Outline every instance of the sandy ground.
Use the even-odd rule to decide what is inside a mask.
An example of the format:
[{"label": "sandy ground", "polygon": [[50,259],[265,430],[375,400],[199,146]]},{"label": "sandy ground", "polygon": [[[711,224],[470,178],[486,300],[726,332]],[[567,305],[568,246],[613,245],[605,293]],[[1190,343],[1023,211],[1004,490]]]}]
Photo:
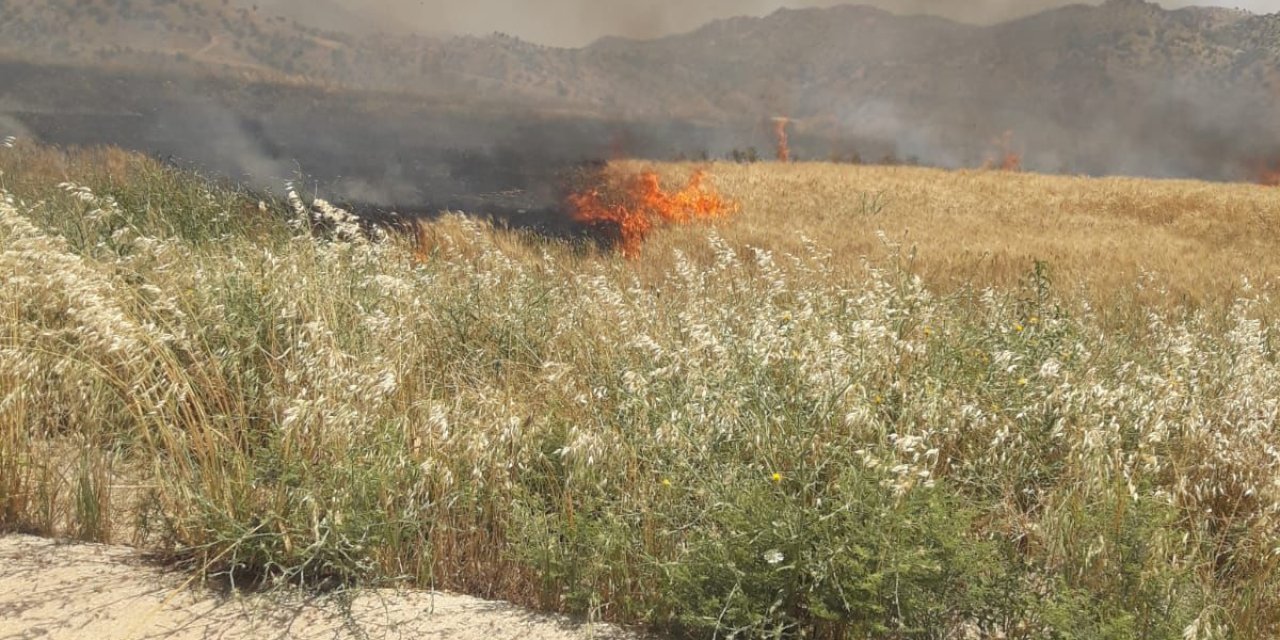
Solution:
[{"label": "sandy ground", "polygon": [[96,640],[151,639],[338,639],[445,638],[493,640],[523,638],[535,640],[632,639],[639,637],[604,625],[580,625],[559,617],[537,614],[506,604],[450,594],[383,590],[358,592],[341,596],[319,596],[307,594],[225,595],[189,587],[187,576],[164,571],[145,562],[135,549],[97,545],[69,544],[23,536],[0,537],[0,640],[57,639],[83,638]]}]

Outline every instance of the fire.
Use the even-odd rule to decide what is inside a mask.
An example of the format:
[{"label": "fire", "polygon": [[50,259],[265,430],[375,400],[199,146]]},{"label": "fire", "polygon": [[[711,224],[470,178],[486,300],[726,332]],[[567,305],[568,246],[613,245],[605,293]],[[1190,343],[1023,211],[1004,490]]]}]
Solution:
[{"label": "fire", "polygon": [[437,244],[432,229],[424,222],[420,220],[414,220],[412,223],[412,230],[414,245],[414,249],[412,259],[413,265],[424,265],[430,262],[432,252]]},{"label": "fire", "polygon": [[573,219],[601,234],[616,245],[626,258],[637,258],[645,241],[659,223],[682,224],[724,218],[737,211],[737,206],[724,198],[711,186],[706,183],[706,171],[698,170],[693,173],[684,187],[674,192],[665,190],[658,175],[650,170],[627,176],[609,176],[602,172],[594,177],[595,184],[590,188],[570,195],[567,199]]},{"label": "fire", "polygon": [[790,119],[786,117],[775,117],[773,119],[776,142],[776,157],[779,162],[790,162],[791,156],[789,145],[789,137],[787,128],[790,123]]},{"label": "fire", "polygon": [[1012,131],[1005,131],[1000,137],[992,142],[996,149],[997,158],[988,158],[985,168],[1016,172],[1022,170],[1022,154],[1014,149],[1014,135]]},{"label": "fire", "polygon": [[1269,186],[1280,186],[1280,161],[1273,161],[1275,162],[1260,163],[1256,170],[1256,175],[1255,179],[1258,184]]}]

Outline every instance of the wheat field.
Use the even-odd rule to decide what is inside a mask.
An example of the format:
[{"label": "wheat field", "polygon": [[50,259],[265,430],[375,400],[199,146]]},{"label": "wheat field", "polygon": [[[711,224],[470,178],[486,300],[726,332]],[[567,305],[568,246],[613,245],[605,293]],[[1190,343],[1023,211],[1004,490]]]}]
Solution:
[{"label": "wheat field", "polygon": [[[916,269],[932,289],[949,292],[961,287],[1009,286],[1020,282],[1039,260],[1049,264],[1066,290],[1086,289],[1093,298],[1104,298],[1130,289],[1141,280],[1149,282],[1178,303],[1226,303],[1235,297],[1245,279],[1257,285],[1275,280],[1280,269],[1280,190],[1257,185],[1123,178],[1088,178],[977,170],[950,171],[913,167],[857,166],[817,163],[715,165],[716,185],[742,205],[741,215],[720,232],[731,242],[789,252],[804,251],[804,238],[817,240],[836,257],[838,269],[856,268],[865,256],[879,261],[897,246],[916,249]],[[688,172],[689,166],[675,166],[669,173]]]},{"label": "wheat field", "polygon": [[[1280,382],[1271,293],[1280,191],[1255,186],[802,164],[711,165],[708,179],[740,206],[732,219],[655,231],[636,259],[450,215],[422,226],[415,237],[370,228],[326,202],[264,198],[112,150],[66,152],[20,144],[0,152],[0,529],[142,545],[198,573],[246,585],[356,586],[395,583],[446,589],[648,628],[674,637],[809,638],[1270,638],[1280,634]],[[664,177],[682,178],[693,166],[661,165]]]}]

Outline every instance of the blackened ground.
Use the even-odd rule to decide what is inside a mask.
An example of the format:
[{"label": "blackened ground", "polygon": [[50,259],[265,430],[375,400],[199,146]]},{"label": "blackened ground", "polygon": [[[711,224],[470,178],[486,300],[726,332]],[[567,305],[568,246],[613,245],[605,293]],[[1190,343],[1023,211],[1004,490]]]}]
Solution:
[{"label": "blackened ground", "polygon": [[[356,201],[344,203],[345,207],[372,223],[410,232],[413,220],[433,220],[448,214],[463,214],[485,220],[500,228],[530,232],[542,236],[569,242],[591,243],[605,249],[615,247],[621,236],[619,230],[599,225],[585,225],[575,221],[568,202],[569,194],[597,186],[601,181],[600,175],[608,165],[604,160],[586,160],[562,166],[538,176],[538,182],[527,187],[457,195],[450,199],[393,205]],[[526,176],[511,176],[516,181],[524,180]]]},{"label": "blackened ground", "polygon": [[535,109],[468,102],[465,98],[446,103],[396,94],[346,93],[273,85],[238,84],[228,80],[0,63],[0,114],[45,143],[60,145],[114,145],[144,152],[172,163],[279,192],[286,181],[335,201],[412,211],[459,210],[517,220],[533,211],[545,211],[559,206],[561,175],[583,164],[603,160],[612,154],[669,159],[714,145],[724,129],[680,122],[626,122],[583,115],[546,114]]},{"label": "blackened ground", "polygon": [[[391,93],[349,92],[158,72],[129,72],[0,61],[0,135],[27,135],[57,145],[114,145],[147,153],[178,165],[278,193],[291,181],[301,192],[362,209],[430,216],[446,209],[491,218],[500,224],[571,237],[577,233],[564,214],[564,176],[582,165],[622,156],[641,159],[770,158],[774,156],[774,126],[767,116],[743,114],[741,121],[706,122],[635,120],[547,109],[538,105],[484,102],[462,95],[445,100]],[[1028,170],[1236,180],[1255,179],[1258,165],[1277,156],[1280,145],[1261,125],[1268,111],[1258,100],[1218,110],[1230,116],[1205,121],[1203,111],[1184,101],[1161,102],[1125,112],[1132,123],[1087,102],[1065,114],[1045,116],[1046,96],[1027,98],[1024,109],[995,109],[1005,98],[997,92],[990,100],[952,114],[947,104],[886,105],[883,113],[851,114],[845,124],[796,124],[790,134],[794,159],[918,163],[949,167],[976,167],[991,158],[993,132],[1010,128],[1014,147]]]},{"label": "blackened ground", "polygon": [[[566,175],[613,157],[666,160],[726,157],[736,148],[739,157],[772,158],[772,124],[761,119],[711,123],[618,119],[541,109],[536,106],[476,102],[463,95],[446,101],[390,93],[346,92],[155,72],[129,72],[0,61],[0,126],[9,123],[45,143],[70,146],[113,145],[144,152],[170,163],[278,193],[291,181],[305,196],[313,194],[360,209],[432,216],[446,210],[493,218],[501,223],[560,235],[572,232],[562,209]],[[808,157],[824,157],[855,143],[810,136],[811,149],[831,149]],[[890,153],[892,142],[858,141],[858,146],[869,159]],[[796,135],[797,148],[804,148],[806,136]]]}]

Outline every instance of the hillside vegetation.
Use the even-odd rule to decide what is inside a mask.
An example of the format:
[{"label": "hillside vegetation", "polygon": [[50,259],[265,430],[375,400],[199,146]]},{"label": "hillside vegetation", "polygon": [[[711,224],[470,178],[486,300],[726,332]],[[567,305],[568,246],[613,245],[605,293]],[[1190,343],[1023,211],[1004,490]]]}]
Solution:
[{"label": "hillside vegetation", "polygon": [[442,217],[410,236],[369,230],[326,204],[260,198],[113,150],[65,152],[21,145],[0,152],[0,529],[136,544],[238,585],[292,582],[321,587],[402,582],[487,596],[695,637],[932,638],[1273,638],[1280,632],[1280,457],[1276,456],[1280,385],[1270,288],[1275,262],[1260,249],[1275,236],[1277,192],[1259,187],[801,165],[710,166],[709,179],[742,207],[737,219],[656,232],[635,261],[596,248],[495,229],[463,216]]},{"label": "hillside vegetation", "polygon": [[[638,137],[661,137],[670,153],[725,155],[731,145],[767,145],[769,117],[793,117],[797,150],[810,160],[857,152],[875,160],[889,154],[946,167],[981,166],[991,150],[991,141],[1010,130],[1027,167],[1042,171],[1238,180],[1255,178],[1259,166],[1280,160],[1280,115],[1275,97],[1280,89],[1280,16],[1194,7],[1172,11],[1138,0],[1111,0],[1099,6],[1073,5],[985,28],[927,16],[901,16],[864,6],[779,11],[765,17],[719,20],[688,33],[647,41],[607,38],[577,50],[546,47],[503,35],[452,38],[368,33],[363,27],[328,32],[306,25],[307,12],[280,16],[217,0],[0,0],[0,60],[72,66],[85,75],[107,72],[171,72],[323,88],[335,92],[390,91],[406,102],[428,99],[511,104],[514,117],[569,111],[631,122]],[[721,133],[705,144],[643,124],[654,120],[714,123]],[[22,105],[43,100],[17,86],[0,89],[0,111],[22,112]],[[260,112],[239,108],[233,92],[208,97],[251,120]],[[148,150],[144,135],[114,141]],[[384,114],[371,110],[364,126],[375,131]],[[95,104],[86,91],[77,104]],[[148,96],[146,114],[159,98]],[[760,130],[744,138],[741,128]]]}]

